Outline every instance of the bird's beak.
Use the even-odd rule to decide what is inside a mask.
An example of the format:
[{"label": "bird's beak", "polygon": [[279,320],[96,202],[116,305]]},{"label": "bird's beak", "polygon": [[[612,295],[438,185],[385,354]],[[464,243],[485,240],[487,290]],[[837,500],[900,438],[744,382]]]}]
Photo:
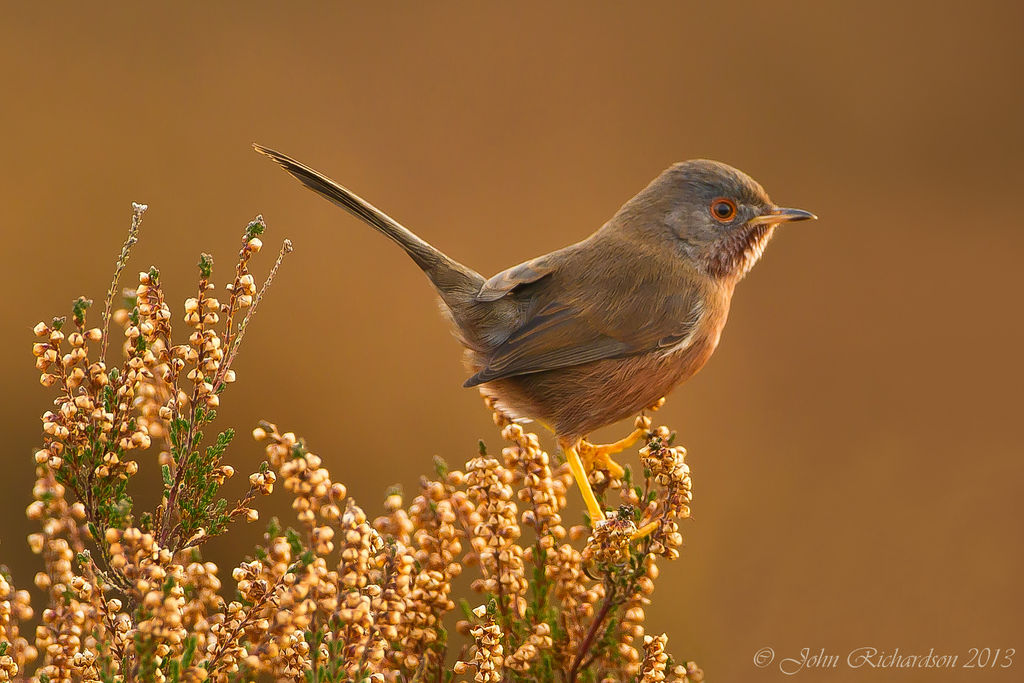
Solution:
[{"label": "bird's beak", "polygon": [[747,223],[751,225],[772,224],[809,220],[816,220],[817,216],[807,211],[798,209],[776,207],[766,214],[754,217]]}]

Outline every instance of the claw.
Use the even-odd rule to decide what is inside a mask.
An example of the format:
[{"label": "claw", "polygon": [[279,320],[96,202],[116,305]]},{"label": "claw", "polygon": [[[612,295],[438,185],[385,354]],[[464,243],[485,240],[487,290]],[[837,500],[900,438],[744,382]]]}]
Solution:
[{"label": "claw", "polygon": [[579,451],[587,473],[596,469],[602,469],[608,471],[609,475],[614,478],[621,478],[625,473],[623,468],[609,456],[614,451],[608,450],[608,446],[594,445],[584,441],[579,444]]},{"label": "claw", "polygon": [[637,427],[628,437],[612,443],[596,445],[582,440],[579,444],[579,451],[588,472],[598,467],[607,470],[613,478],[621,478],[625,472],[621,465],[614,461],[610,456],[629,448],[648,436],[649,422],[645,417],[637,420]]}]

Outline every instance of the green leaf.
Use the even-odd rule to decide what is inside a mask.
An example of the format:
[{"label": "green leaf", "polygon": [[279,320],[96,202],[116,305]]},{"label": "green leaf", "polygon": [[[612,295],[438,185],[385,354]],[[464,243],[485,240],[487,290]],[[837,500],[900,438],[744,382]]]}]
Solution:
[{"label": "green leaf", "polygon": [[233,429],[229,428],[219,434],[214,444],[208,447],[206,452],[207,458],[215,464],[215,461],[220,459],[234,437],[235,433]]},{"label": "green leaf", "polygon": [[300,535],[294,529],[289,527],[285,532],[285,537],[291,549],[293,556],[301,555],[304,549]]},{"label": "green leaf", "polygon": [[72,318],[76,325],[80,326],[80,327],[84,325],[86,310],[92,305],[93,301],[84,297],[80,297],[73,302]]},{"label": "green leaf", "polygon": [[273,539],[280,535],[281,531],[281,527],[279,519],[275,516],[268,521],[266,532],[269,539]]},{"label": "green leaf", "polygon": [[204,279],[208,279],[212,275],[213,257],[205,252],[200,254],[200,259],[198,265],[201,275]]},{"label": "green leaf", "polygon": [[245,238],[247,241],[255,237],[264,233],[266,226],[262,216],[258,215],[255,219],[248,224],[245,233]]},{"label": "green leaf", "polygon": [[442,457],[435,455],[433,458],[433,464],[436,473],[439,478],[445,478],[450,469],[449,465]]}]

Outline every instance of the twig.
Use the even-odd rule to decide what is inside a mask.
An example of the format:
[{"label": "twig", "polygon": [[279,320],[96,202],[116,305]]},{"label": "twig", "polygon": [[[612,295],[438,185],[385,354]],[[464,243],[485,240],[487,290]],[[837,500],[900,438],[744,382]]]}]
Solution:
[{"label": "twig", "polygon": [[252,606],[243,619],[242,618],[227,638],[220,641],[206,668],[211,676],[216,673],[219,662],[226,652],[227,646],[237,641],[239,635],[261,612],[268,603],[276,608],[279,597],[277,593],[283,586],[287,572],[276,581],[274,586],[268,590],[261,600]]},{"label": "twig", "polygon": [[256,311],[265,293],[272,283],[285,256],[293,251],[293,245],[289,239],[285,239],[275,262],[271,270],[256,296],[252,304],[240,324],[237,336],[230,344],[227,355],[218,372],[213,385],[213,394],[218,391],[237,354],[238,349],[243,339],[249,323]]},{"label": "twig", "polygon": [[108,333],[113,299],[115,295],[120,275],[126,266],[129,258],[131,248],[137,243],[139,231],[143,215],[148,208],[147,204],[132,203],[133,214],[128,236],[122,246],[121,251],[115,266],[114,274],[106,295],[101,328],[102,332],[101,347],[99,358],[100,362],[104,362],[108,345]]},{"label": "twig", "polygon": [[[167,498],[167,506],[160,521],[159,545],[166,547],[170,539],[169,530],[185,475],[196,437],[200,394],[199,389],[202,382],[202,376],[194,382],[192,394],[189,401],[189,412],[188,427],[183,447],[179,447],[178,459],[174,460],[175,467],[174,480]],[[205,305],[207,288],[212,271],[212,258],[204,252],[200,261],[200,277],[197,298],[197,309],[199,313],[199,319],[195,333],[203,336],[207,327],[202,311]],[[205,358],[205,344],[199,346],[198,355],[195,365],[197,370],[202,368]],[[180,416],[181,406],[176,403],[174,411],[175,417]],[[177,548],[171,551],[176,552]]]},{"label": "twig", "polygon": [[255,219],[248,225],[242,239],[242,245],[239,252],[239,258],[236,268],[235,280],[233,284],[226,309],[225,333],[222,341],[225,349],[230,348],[232,339],[234,314],[239,310],[238,303],[240,289],[239,285],[241,277],[247,272],[247,266],[253,252],[248,248],[251,237],[254,236],[253,231],[254,226],[260,228],[257,234],[261,234],[266,227],[262,215],[257,215]]},{"label": "twig", "polygon": [[580,667],[584,657],[588,652],[597,633],[614,604],[616,594],[614,585],[609,587],[607,595],[588,632],[584,640],[581,644],[577,652],[567,677],[568,683],[575,683]]}]

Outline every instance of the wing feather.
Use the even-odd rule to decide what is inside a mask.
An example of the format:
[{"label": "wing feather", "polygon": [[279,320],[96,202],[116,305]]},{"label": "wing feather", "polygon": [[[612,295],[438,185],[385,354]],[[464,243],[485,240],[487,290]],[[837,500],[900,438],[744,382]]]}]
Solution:
[{"label": "wing feather", "polygon": [[702,300],[694,291],[679,295],[666,297],[638,320],[630,321],[629,316],[617,315],[605,307],[596,307],[586,310],[556,301],[541,307],[489,355],[486,366],[467,381],[464,386],[473,386],[512,376],[530,374],[602,360],[659,351],[678,351],[687,346],[692,340],[703,313]]},{"label": "wing feather", "polygon": [[521,285],[535,282],[552,273],[557,259],[553,258],[557,252],[553,252],[525,262],[501,272],[484,282],[476,297],[477,301],[486,302],[498,300]]}]

